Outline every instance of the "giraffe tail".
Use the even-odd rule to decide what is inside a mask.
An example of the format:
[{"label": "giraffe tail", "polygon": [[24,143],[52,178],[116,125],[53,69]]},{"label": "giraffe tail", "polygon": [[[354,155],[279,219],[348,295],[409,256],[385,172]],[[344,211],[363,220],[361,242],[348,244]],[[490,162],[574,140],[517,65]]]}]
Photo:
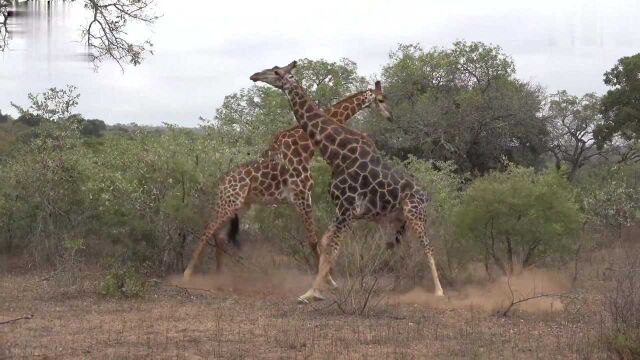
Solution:
[{"label": "giraffe tail", "polygon": [[240,220],[238,214],[235,214],[233,218],[231,219],[227,234],[227,238],[236,248],[240,248],[240,242],[238,238],[238,234],[240,229]]}]

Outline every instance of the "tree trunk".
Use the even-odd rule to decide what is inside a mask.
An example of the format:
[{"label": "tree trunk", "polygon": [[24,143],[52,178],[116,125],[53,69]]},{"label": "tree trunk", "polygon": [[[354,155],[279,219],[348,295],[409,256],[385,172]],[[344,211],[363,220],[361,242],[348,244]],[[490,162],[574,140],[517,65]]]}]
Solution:
[{"label": "tree trunk", "polygon": [[491,254],[493,259],[496,264],[504,274],[507,274],[506,268],[505,268],[504,264],[500,258],[496,253],[495,248],[495,238],[493,230],[493,218],[491,221],[491,227],[490,231],[491,239]]},{"label": "tree trunk", "polygon": [[505,240],[505,241],[507,249],[507,259],[509,266],[509,275],[513,275],[513,255],[512,242],[510,237],[506,235]]}]

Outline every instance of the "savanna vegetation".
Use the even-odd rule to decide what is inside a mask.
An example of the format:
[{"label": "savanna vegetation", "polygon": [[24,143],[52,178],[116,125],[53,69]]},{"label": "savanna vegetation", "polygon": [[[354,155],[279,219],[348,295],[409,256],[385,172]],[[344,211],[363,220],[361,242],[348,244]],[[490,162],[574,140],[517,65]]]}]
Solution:
[{"label": "savanna vegetation", "polygon": [[[480,277],[491,279],[515,276],[531,268],[561,269],[573,283],[572,302],[580,291],[580,281],[605,295],[596,306],[605,330],[598,337],[606,350],[623,358],[640,357],[640,280],[637,261],[609,261],[607,284],[592,287],[593,259],[614,246],[639,255],[638,239],[632,235],[640,215],[640,99],[639,54],[620,59],[603,77],[610,90],[603,96],[591,94],[548,93],[537,84],[517,79],[514,60],[499,47],[478,42],[457,41],[447,48],[425,49],[417,44],[404,44],[393,50],[379,77],[394,114],[393,124],[366,110],[348,124],[368,134],[389,160],[413,177],[431,195],[431,233],[445,288],[456,289]],[[69,86],[29,95],[29,104],[14,104],[18,118],[0,113],[0,270],[9,271],[30,267],[49,268],[68,290],[82,282],[69,274],[96,271],[88,291],[101,297],[137,298],[148,293],[159,277],[182,271],[196,237],[211,213],[218,178],[238,164],[260,157],[274,133],[295,123],[286,99],[277,89],[257,85],[229,94],[211,118],[202,118],[199,128],[184,128],[170,123],[157,128],[126,124],[109,125],[74,112],[82,98],[80,89]],[[340,314],[366,315],[371,296],[385,286],[394,291],[408,290],[423,283],[430,274],[409,240],[393,252],[384,249],[384,243],[393,240],[392,232],[364,223],[348,238],[335,272],[347,282],[335,297]],[[242,220],[244,248],[229,256],[245,263],[253,250],[268,243],[272,252],[283,255],[294,269],[309,270],[312,258],[303,239],[301,223],[290,206],[256,207]],[[298,75],[311,97],[324,107],[368,85],[353,61],[300,60]],[[313,160],[313,203],[319,233],[323,232],[335,210],[326,192],[330,171],[320,158]],[[287,349],[314,348],[304,339],[285,335],[272,339]]]}]

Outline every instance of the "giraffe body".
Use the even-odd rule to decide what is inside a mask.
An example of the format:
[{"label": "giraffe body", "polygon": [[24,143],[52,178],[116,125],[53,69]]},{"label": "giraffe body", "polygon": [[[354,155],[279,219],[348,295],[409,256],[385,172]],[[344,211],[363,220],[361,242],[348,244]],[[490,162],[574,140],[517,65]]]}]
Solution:
[{"label": "giraffe body", "polygon": [[[317,264],[318,259],[317,244],[311,201],[311,192],[313,181],[310,172],[310,162],[316,149],[301,126],[297,125],[275,134],[269,147],[262,155],[261,160],[245,163],[226,174],[220,181],[214,213],[197,242],[192,258],[184,274],[187,279],[191,276],[207,240],[214,236],[216,240],[216,269],[221,269],[225,243],[229,240],[222,234],[222,229],[234,216],[238,216],[255,204],[267,205],[286,202],[292,204],[303,220],[307,242],[311,248]],[[343,124],[362,109],[372,105],[383,113],[388,113],[377,101],[377,89],[368,89],[351,95],[325,110],[333,120]]]},{"label": "giraffe body", "polygon": [[[306,303],[315,299],[322,299],[321,291],[331,282],[329,274],[331,266],[339,251],[341,238],[355,220],[364,219],[378,222],[386,218],[400,225],[396,234],[396,241],[403,235],[406,222],[417,235],[423,246],[432,274],[436,295],[443,295],[432,253],[433,249],[427,235],[426,229],[428,196],[415,185],[411,178],[395,170],[381,157],[372,141],[366,136],[331,119],[308,98],[292,73],[297,63],[293,62],[284,68],[276,67],[259,72],[251,76],[252,81],[261,81],[285,91],[296,119],[311,141],[313,145],[332,169],[332,176],[329,193],[336,206],[335,219],[320,241],[319,248],[320,257],[318,273],[311,289],[299,298],[300,302]],[[376,88],[381,90],[380,83],[376,82]]]}]

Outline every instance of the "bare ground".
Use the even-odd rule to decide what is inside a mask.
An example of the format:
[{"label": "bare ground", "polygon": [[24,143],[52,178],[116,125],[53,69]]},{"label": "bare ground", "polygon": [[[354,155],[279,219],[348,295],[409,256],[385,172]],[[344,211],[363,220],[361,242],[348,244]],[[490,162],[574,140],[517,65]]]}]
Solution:
[{"label": "bare ground", "polygon": [[[554,299],[543,299],[525,309],[516,308],[507,318],[496,314],[510,298],[508,287],[499,282],[451,290],[446,299],[435,299],[424,290],[415,289],[407,293],[390,295],[370,316],[344,315],[327,301],[301,307],[292,300],[305,290],[310,281],[310,275],[288,272],[267,274],[254,272],[198,277],[188,283],[182,283],[177,276],[164,279],[140,300],[108,300],[96,296],[94,290],[99,274],[85,273],[69,287],[51,279],[42,281],[46,274],[0,274],[0,322],[33,314],[33,318],[0,325],[0,358],[226,358],[307,358],[318,359],[398,358],[402,359],[425,358],[601,358],[607,355],[598,343],[602,320],[599,314],[600,307],[597,295],[584,293],[579,300],[567,302]],[[527,276],[539,280],[512,279],[512,287],[521,295],[535,282],[538,292],[565,290],[566,283],[542,273]]]}]

